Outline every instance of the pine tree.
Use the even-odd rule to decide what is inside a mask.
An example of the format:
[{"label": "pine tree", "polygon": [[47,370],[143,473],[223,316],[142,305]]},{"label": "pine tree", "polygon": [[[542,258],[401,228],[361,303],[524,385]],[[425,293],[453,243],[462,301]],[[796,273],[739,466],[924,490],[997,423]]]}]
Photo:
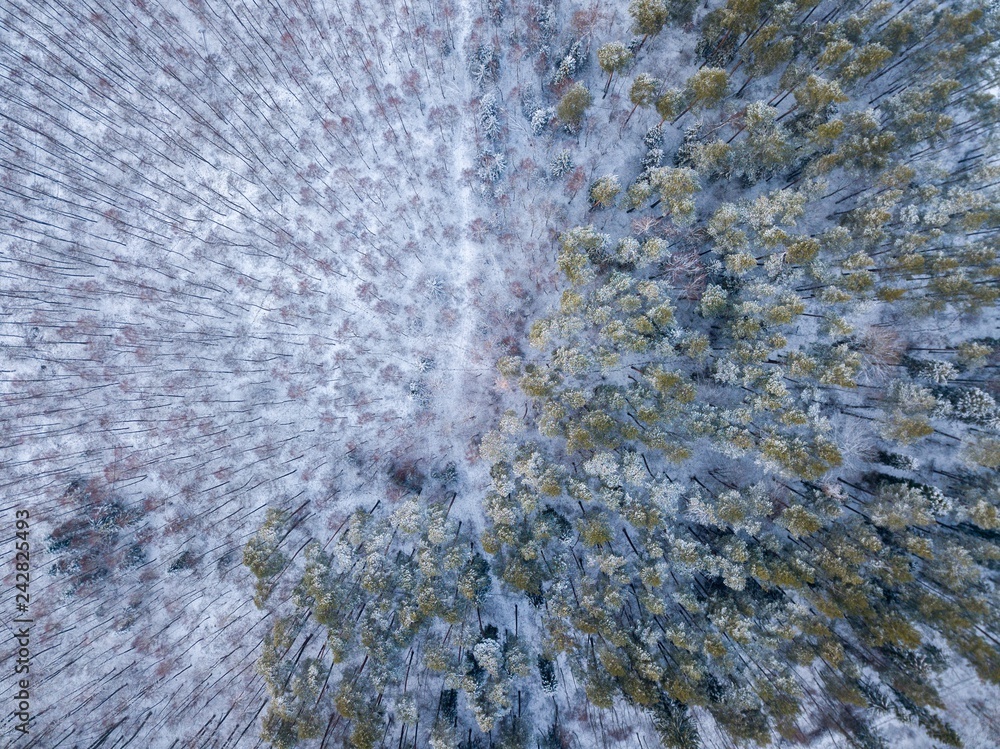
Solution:
[{"label": "pine tree", "polygon": [[633,59],[633,54],[623,43],[616,41],[606,43],[598,48],[597,57],[600,67],[608,76],[602,98],[606,97],[615,73],[620,73],[627,69]]},{"label": "pine tree", "polygon": [[750,184],[769,178],[781,168],[787,167],[794,151],[785,130],[777,121],[777,110],[763,102],[756,102],[746,107],[744,115],[744,129],[747,136],[739,141],[733,151],[734,164]]},{"label": "pine tree", "polygon": [[657,35],[669,19],[669,10],[665,0],[631,0],[628,11],[633,20],[633,33],[644,37],[643,41],[649,37]]},{"label": "pine tree", "polygon": [[613,206],[617,197],[621,191],[621,187],[617,176],[613,174],[608,174],[599,178],[591,185],[589,193],[590,201],[595,207],[608,208]]},{"label": "pine tree", "polygon": [[259,530],[246,544],[243,551],[243,563],[257,578],[255,601],[259,607],[263,605],[273,588],[272,580],[283,570],[287,563],[287,559],[279,549],[282,538],[281,529],[286,520],[286,513],[272,508],[268,510],[266,520]]},{"label": "pine tree", "polygon": [[684,113],[681,109],[684,105],[684,96],[683,92],[677,89],[668,89],[655,99],[655,105],[657,113],[661,118],[659,125],[669,119],[676,119]]},{"label": "pine tree", "polygon": [[704,67],[687,80],[685,87],[685,98],[688,102],[686,111],[711,108],[717,105],[725,96],[729,81],[727,71],[721,68]]},{"label": "pine tree", "polygon": [[661,81],[645,73],[640,73],[633,81],[629,89],[629,98],[633,105],[633,107],[623,124],[623,126],[628,123],[637,108],[641,106],[645,107],[649,106],[655,102],[657,98],[657,93],[662,85]]},{"label": "pine tree", "polygon": [[843,92],[837,82],[827,80],[815,75],[809,75],[803,85],[795,89],[794,94],[797,106],[810,114],[825,115],[833,105],[849,101],[849,97]]},{"label": "pine tree", "polygon": [[892,51],[880,44],[876,43],[867,45],[856,51],[851,60],[839,70],[838,77],[849,83],[854,83],[874,73],[892,57]]},{"label": "pine tree", "polygon": [[666,167],[661,167],[650,172],[649,181],[659,195],[659,200],[663,205],[661,212],[665,215],[669,215],[675,224],[682,225],[691,223],[695,216],[695,205],[693,197],[699,189],[697,174],[693,169],[677,169]]},{"label": "pine tree", "polygon": [[593,100],[591,93],[584,84],[577,82],[561,98],[556,109],[557,116],[570,132],[577,132],[580,128],[586,111],[590,106]]}]

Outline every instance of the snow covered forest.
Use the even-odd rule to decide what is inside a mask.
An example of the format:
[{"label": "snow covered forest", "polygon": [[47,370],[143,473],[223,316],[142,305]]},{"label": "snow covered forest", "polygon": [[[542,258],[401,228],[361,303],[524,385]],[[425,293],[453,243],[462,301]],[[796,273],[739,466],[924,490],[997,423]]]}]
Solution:
[{"label": "snow covered forest", "polygon": [[[371,0],[1,0],[0,8],[0,477],[4,490],[0,745],[41,749],[379,748],[488,749],[993,748],[1000,746],[1000,157],[1000,8],[983,0]],[[16,716],[19,644],[13,619],[31,614],[30,721]],[[18,610],[15,549],[30,541],[30,608]]]}]

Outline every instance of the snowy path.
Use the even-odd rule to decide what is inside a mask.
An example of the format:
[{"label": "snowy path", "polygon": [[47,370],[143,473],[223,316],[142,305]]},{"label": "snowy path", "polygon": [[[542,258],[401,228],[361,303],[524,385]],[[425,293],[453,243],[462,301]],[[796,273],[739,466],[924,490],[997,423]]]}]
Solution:
[{"label": "snowy path", "polygon": [[440,395],[447,409],[455,411],[451,428],[460,430],[465,421],[473,419],[478,405],[475,399],[469,397],[467,382],[469,377],[482,376],[481,367],[474,364],[471,354],[476,347],[481,312],[473,303],[473,282],[483,261],[482,253],[468,237],[468,225],[477,216],[477,198],[465,175],[475,170],[474,144],[475,140],[475,124],[469,103],[475,96],[466,67],[469,57],[468,42],[471,32],[473,14],[469,0],[461,0],[456,17],[457,49],[460,61],[455,72],[455,100],[460,103],[461,118],[457,127],[457,138],[454,144],[450,173],[454,183],[456,217],[459,230],[459,239],[452,249],[449,265],[449,280],[455,291],[455,297],[459,310],[459,319],[453,341],[442,341],[438,344],[454,350],[456,358],[449,362],[442,362],[442,370],[449,372],[451,376],[443,385]]}]

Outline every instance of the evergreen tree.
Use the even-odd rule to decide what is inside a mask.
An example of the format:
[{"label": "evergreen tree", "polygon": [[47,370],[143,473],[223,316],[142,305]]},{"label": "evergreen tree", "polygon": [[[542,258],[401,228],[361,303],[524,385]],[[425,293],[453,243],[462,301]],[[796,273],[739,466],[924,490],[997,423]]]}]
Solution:
[{"label": "evergreen tree", "polygon": [[575,132],[579,130],[586,111],[591,105],[593,98],[590,92],[584,84],[577,82],[561,98],[556,109],[557,116],[570,132]]},{"label": "evergreen tree", "polygon": [[615,41],[600,46],[597,51],[597,56],[600,67],[608,76],[602,98],[606,96],[615,73],[620,73],[627,69],[633,58],[632,52],[621,42]]},{"label": "evergreen tree", "polygon": [[608,208],[614,205],[615,200],[621,191],[621,187],[618,179],[616,175],[610,174],[601,177],[592,184],[590,188],[590,201],[595,207]]}]

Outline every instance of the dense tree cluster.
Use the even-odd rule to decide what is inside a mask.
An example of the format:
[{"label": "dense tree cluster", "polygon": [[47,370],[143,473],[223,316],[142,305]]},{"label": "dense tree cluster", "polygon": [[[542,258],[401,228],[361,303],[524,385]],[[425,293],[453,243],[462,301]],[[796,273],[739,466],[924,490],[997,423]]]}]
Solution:
[{"label": "dense tree cluster", "polygon": [[[871,711],[917,721],[938,743],[960,745],[960,738],[937,711],[943,704],[931,676],[953,658],[965,659],[985,681],[1000,682],[997,609],[991,574],[999,559],[996,340],[997,258],[996,171],[990,131],[998,111],[988,83],[994,73],[996,17],[977,7],[877,4],[850,10],[811,3],[733,2],[705,17],[698,46],[703,66],[675,89],[636,68],[629,93],[635,107],[654,107],[661,127],[691,118],[673,166],[662,166],[657,132],[642,171],[622,193],[617,175],[602,175],[590,188],[593,207],[659,214],[657,231],[615,237],[584,226],[562,233],[558,261],[566,282],[558,311],[533,323],[530,340],[538,353],[499,363],[532,401],[526,419],[512,411],[482,445],[494,480],[484,505],[490,523],[481,540],[502,582],[540,606],[543,657],[566,664],[592,704],[607,709],[623,702],[648,709],[664,746],[698,747],[696,716],[708,717],[733,740],[802,739],[821,718],[858,747],[881,747]],[[892,327],[901,316],[944,321],[954,314],[966,321],[949,329],[949,348],[931,351]],[[656,34],[660,17],[637,3],[637,33]],[[601,67],[613,74],[611,49]]]},{"label": "dense tree cluster", "polygon": [[[497,366],[520,390],[496,428],[483,436],[479,454],[491,465],[482,533],[463,532],[444,495],[429,499],[416,488],[390,510],[356,511],[329,551],[314,541],[303,548],[304,572],[293,593],[294,613],[278,619],[259,665],[273,695],[264,735],[278,747],[339,731],[356,748],[421,740],[437,746],[569,746],[559,714],[583,703],[599,717],[624,707],[640,713],[663,746],[696,749],[707,725],[737,743],[805,742],[833,730],[858,749],[884,747],[876,716],[916,722],[939,745],[961,746],[961,737],[947,720],[936,676],[953,663],[968,663],[983,682],[1000,683],[1000,629],[994,577],[1000,558],[1000,440],[998,304],[1000,293],[995,126],[996,12],[974,4],[727,1],[704,15],[697,28],[697,66],[684,81],[666,82],[647,70],[664,28],[692,22],[692,4],[637,0],[628,7],[635,39],[597,47],[605,95],[616,78],[630,78],[621,127],[637,116],[650,122],[633,174],[595,173],[587,193],[589,207],[611,227],[569,226],[558,237],[559,306],[529,326],[530,353],[515,345]],[[583,48],[574,41],[546,80],[555,108],[530,107],[531,132],[541,136],[554,116],[575,139],[598,103],[581,76]],[[247,549],[267,575],[277,574],[269,527]],[[311,632],[307,618],[324,629],[323,659],[300,659]],[[552,180],[572,172],[572,154],[561,149],[546,169]],[[918,334],[923,323],[947,331],[929,342]],[[488,102],[481,105],[480,125],[492,129]]]},{"label": "dense tree cluster", "polygon": [[[358,749],[370,749],[386,741],[389,730],[398,731],[398,742],[414,741],[422,723],[424,740],[435,746],[455,746],[463,738],[457,712],[460,693],[479,733],[520,731],[518,684],[534,672],[535,664],[518,634],[490,623],[490,607],[483,608],[494,584],[490,566],[460,522],[449,518],[451,502],[410,496],[388,515],[359,509],[350,516],[330,549],[313,540],[303,547],[303,573],[291,594],[294,610],[275,621],[257,666],[268,685],[272,701],[263,723],[263,737],[277,747],[292,747],[300,740],[332,733]],[[276,541],[287,525],[281,515],[275,513],[247,545],[245,560],[263,581],[273,584],[284,563]],[[302,657],[311,636],[307,621],[322,628],[326,641],[317,658]]]},{"label": "dense tree cluster", "polygon": [[97,480],[87,482],[77,478],[68,487],[59,500],[73,516],[56,526],[47,538],[47,550],[56,560],[50,567],[50,574],[67,578],[68,582],[64,590],[64,596],[82,595],[108,583],[118,574],[139,568],[147,561],[147,553],[135,528],[144,515],[141,508],[124,504],[121,499],[109,495],[109,490]]}]

